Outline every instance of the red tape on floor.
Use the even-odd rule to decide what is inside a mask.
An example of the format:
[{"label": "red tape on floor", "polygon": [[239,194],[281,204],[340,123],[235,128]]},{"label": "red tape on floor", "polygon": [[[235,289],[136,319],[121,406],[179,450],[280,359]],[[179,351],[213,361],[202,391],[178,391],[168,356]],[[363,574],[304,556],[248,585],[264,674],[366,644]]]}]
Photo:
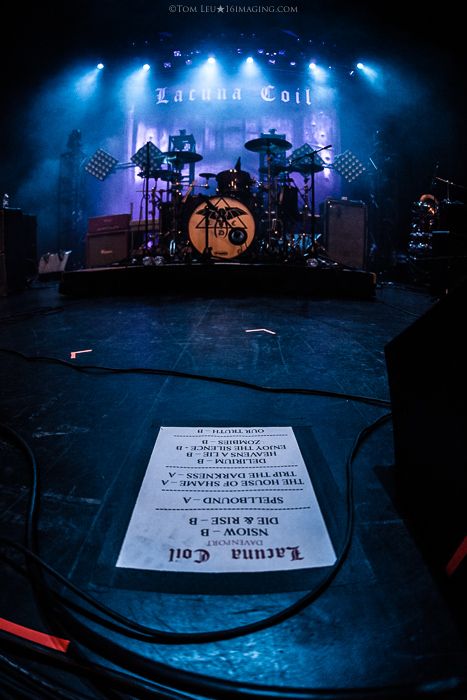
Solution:
[{"label": "red tape on floor", "polygon": [[70,641],[25,627],[2,618],[0,618],[0,629],[14,635],[64,653],[67,651]]},{"label": "red tape on floor", "polygon": [[463,560],[467,555],[467,535],[461,543],[454,553],[446,567],[446,572],[449,576],[453,575]]}]

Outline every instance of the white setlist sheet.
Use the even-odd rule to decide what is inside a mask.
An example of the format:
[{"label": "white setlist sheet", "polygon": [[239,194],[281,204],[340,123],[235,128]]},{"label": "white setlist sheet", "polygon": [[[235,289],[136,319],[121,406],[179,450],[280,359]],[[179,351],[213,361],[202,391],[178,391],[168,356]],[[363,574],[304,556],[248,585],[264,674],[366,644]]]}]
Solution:
[{"label": "white setlist sheet", "polygon": [[232,573],[283,571],[329,566],[336,561],[335,553],[304,461],[292,427],[161,427],[132,514],[118,558],[116,567],[169,572]]}]

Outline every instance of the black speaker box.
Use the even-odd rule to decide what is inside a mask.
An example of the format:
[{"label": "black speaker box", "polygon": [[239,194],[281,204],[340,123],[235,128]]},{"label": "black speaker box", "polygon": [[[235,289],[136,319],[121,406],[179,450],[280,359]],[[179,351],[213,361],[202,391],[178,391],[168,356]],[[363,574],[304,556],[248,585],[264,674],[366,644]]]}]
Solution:
[{"label": "black speaker box", "polygon": [[36,232],[36,216],[24,215],[20,209],[1,208],[0,213],[0,295],[4,295],[24,289],[28,278],[34,275],[37,271]]},{"label": "black speaker box", "polygon": [[465,280],[447,295],[434,304],[428,312],[386,345],[385,350],[393,415],[397,499],[426,559],[435,575],[459,609],[465,608],[465,594],[467,579],[467,345],[463,324],[467,307],[467,285]]},{"label": "black speaker box", "polygon": [[338,199],[326,199],[322,206],[321,215],[323,222],[324,246],[329,257],[333,260],[347,266],[362,269],[366,266],[367,248],[367,206],[361,201]]},{"label": "black speaker box", "polygon": [[94,233],[86,235],[86,267],[90,268],[97,267],[105,267],[125,260],[129,254],[129,233],[127,229],[118,231],[112,231],[105,233]]}]

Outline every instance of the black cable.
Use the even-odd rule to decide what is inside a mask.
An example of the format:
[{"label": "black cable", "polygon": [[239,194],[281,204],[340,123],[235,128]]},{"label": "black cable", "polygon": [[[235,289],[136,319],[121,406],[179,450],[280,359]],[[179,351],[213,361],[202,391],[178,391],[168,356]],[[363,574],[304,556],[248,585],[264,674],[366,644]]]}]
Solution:
[{"label": "black cable", "polygon": [[63,359],[46,356],[29,356],[19,351],[7,348],[0,347],[0,352],[17,357],[29,362],[47,363],[66,367],[82,373],[125,374],[135,374],[160,376],[205,381],[263,392],[277,394],[309,395],[348,400],[369,404],[373,406],[387,408],[391,406],[390,401],[383,399],[324,390],[288,387],[284,388],[278,387],[270,387],[235,379],[197,374],[175,370],[139,367],[120,368],[92,365],[83,365],[75,364]]},{"label": "black cable", "polygon": [[192,696],[185,693],[181,693],[156,683],[127,674],[121,671],[102,666],[95,662],[83,662],[37,644],[5,633],[0,630],[0,641],[14,653],[40,663],[46,663],[50,666],[61,669],[80,678],[84,677],[88,679],[97,680],[104,682],[121,692],[130,692],[143,700],[154,700],[158,698],[165,700],[192,700]]},{"label": "black cable", "polygon": [[[231,628],[205,632],[170,632],[149,627],[136,622],[109,608],[73,584],[46,563],[36,554],[32,535],[35,526],[30,521],[37,521],[35,510],[28,509],[28,529],[30,545],[24,547],[6,538],[0,537],[0,541],[21,550],[29,562],[38,565],[41,571],[45,571],[50,574],[64,586],[96,609],[127,628],[123,633],[129,634],[130,630],[139,634],[148,635],[146,641],[167,644],[194,644],[226,640],[260,631],[280,623],[298,613],[317,599],[333,580],[345,561],[351,542],[354,521],[353,506],[352,463],[362,441],[374,430],[391,418],[391,414],[385,414],[359,433],[346,462],[346,472],[347,494],[346,500],[347,512],[347,519],[343,545],[335,563],[313,589],[282,610],[258,621]],[[27,445],[14,430],[4,425],[0,425],[0,432],[16,436],[16,441],[24,450]],[[30,461],[32,472],[36,475],[33,481],[37,490],[37,464],[31,449],[25,451]],[[108,627],[108,620],[100,619],[98,623]],[[37,493],[31,500],[35,507],[38,502]],[[86,616],[87,611],[81,607],[80,612]],[[61,596],[63,605],[69,603]]]},{"label": "black cable", "polygon": [[[406,687],[359,689],[310,689],[282,688],[278,690],[256,684],[241,683],[208,677],[183,671],[147,659],[105,638],[86,627],[67,611],[62,605],[60,611],[79,638],[84,636],[86,645],[94,649],[96,653],[107,657],[114,663],[118,663],[124,667],[130,665],[133,672],[160,683],[162,677],[165,684],[169,683],[173,687],[204,695],[213,698],[302,698],[351,698],[358,694],[359,698],[370,698],[433,697],[442,697],[448,691],[451,696],[462,697],[456,693],[459,687],[465,688],[465,684],[457,679],[450,679],[438,683]],[[389,419],[391,414],[386,414],[360,432],[355,441],[346,463],[346,473],[348,481],[347,502],[350,507],[347,524],[344,550],[349,548],[353,527],[353,511],[352,464],[360,446],[370,433]],[[82,651],[79,644],[72,642],[70,648],[81,655]],[[12,543],[20,548],[17,543]]]},{"label": "black cable", "polygon": [[3,670],[4,675],[13,676],[18,684],[23,686],[28,689],[40,689],[39,697],[43,700],[45,698],[49,698],[52,700],[89,700],[82,693],[60,686],[56,682],[52,682],[37,671],[34,672],[22,666],[18,663],[0,653],[0,670]]}]

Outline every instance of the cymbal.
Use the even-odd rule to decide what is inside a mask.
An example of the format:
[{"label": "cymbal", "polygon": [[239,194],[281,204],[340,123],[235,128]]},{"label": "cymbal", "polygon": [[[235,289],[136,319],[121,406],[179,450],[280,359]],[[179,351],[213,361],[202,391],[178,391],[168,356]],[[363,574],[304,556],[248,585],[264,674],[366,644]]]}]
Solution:
[{"label": "cymbal", "polygon": [[203,178],[209,179],[210,178],[214,178],[216,177],[216,173],[206,172],[204,173],[200,173],[199,176]]},{"label": "cymbal", "polygon": [[189,151],[171,151],[163,153],[164,157],[170,160],[178,161],[182,163],[192,163],[197,162],[203,159],[203,155]]},{"label": "cymbal", "polygon": [[272,149],[283,150],[287,150],[291,148],[292,144],[285,140],[276,136],[271,136],[267,137],[262,137],[251,140],[245,143],[244,147],[248,150],[255,152],[259,152],[266,153]]}]

